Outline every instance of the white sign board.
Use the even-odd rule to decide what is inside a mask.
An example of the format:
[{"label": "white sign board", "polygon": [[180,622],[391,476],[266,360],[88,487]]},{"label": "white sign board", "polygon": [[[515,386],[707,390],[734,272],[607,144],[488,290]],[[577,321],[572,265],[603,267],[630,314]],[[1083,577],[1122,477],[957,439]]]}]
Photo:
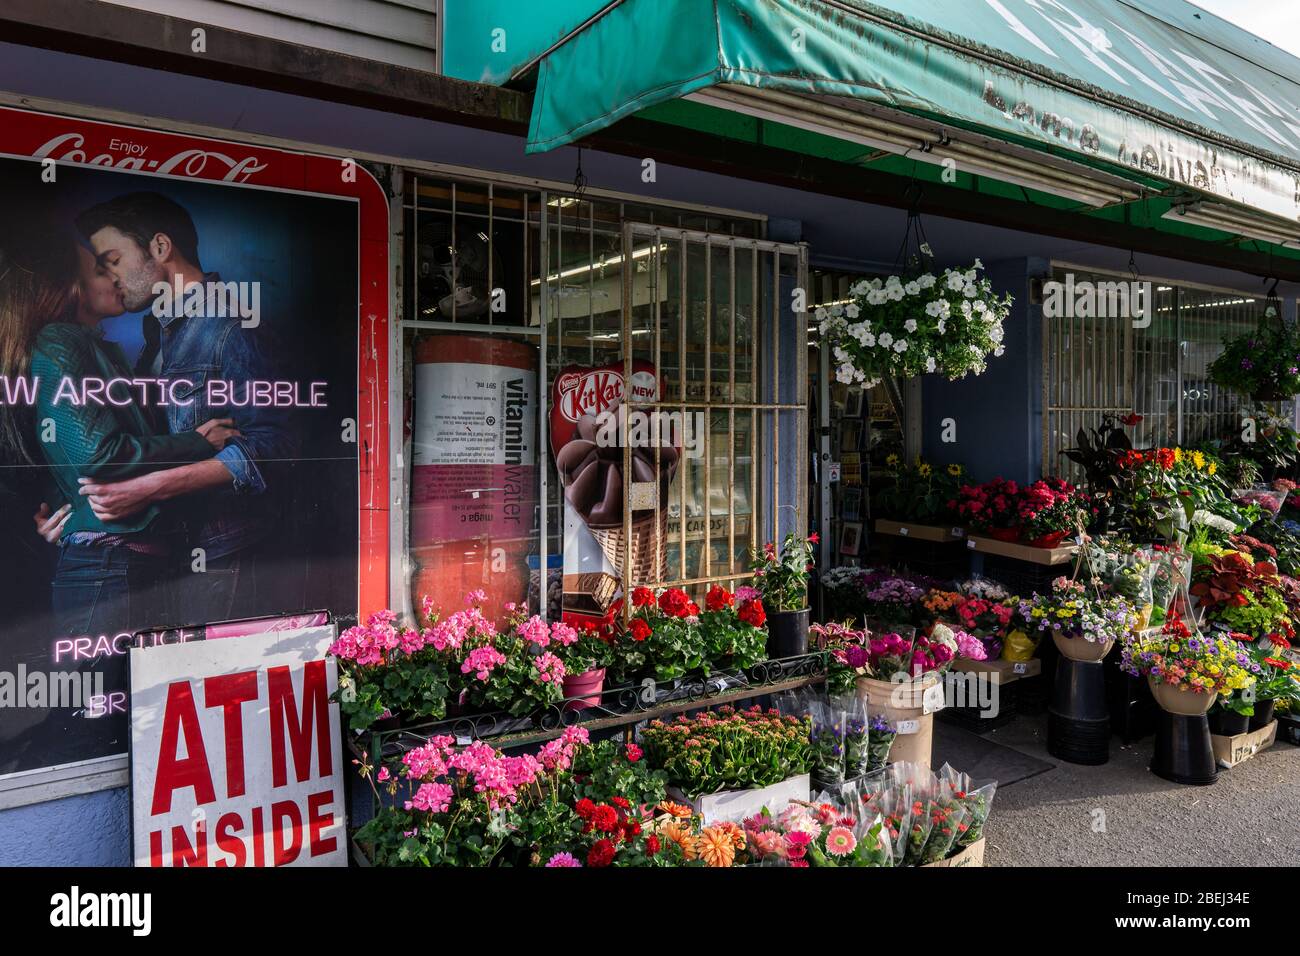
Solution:
[{"label": "white sign board", "polygon": [[347,865],[340,719],[337,705],[328,701],[337,686],[336,662],[326,654],[336,634],[332,625],[131,650],[131,767],[134,858],[136,866],[197,866],[210,867]]}]

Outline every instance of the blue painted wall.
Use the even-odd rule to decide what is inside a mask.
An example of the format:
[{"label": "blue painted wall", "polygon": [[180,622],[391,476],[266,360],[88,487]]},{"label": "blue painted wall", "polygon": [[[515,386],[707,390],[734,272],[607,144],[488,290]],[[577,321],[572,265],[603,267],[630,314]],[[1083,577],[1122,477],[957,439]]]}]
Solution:
[{"label": "blue painted wall", "polygon": [[[1006,353],[1000,357],[990,357],[987,370],[982,375],[951,382],[939,376],[924,376],[922,390],[922,455],[937,464],[961,463],[977,482],[1000,476],[1022,482],[1038,479],[1041,468],[1042,386],[1042,358],[1041,307],[1029,303],[1029,279],[1048,270],[1046,260],[1015,259],[986,263],[988,277],[997,293],[1010,293],[1015,300],[1009,317],[1004,323]],[[950,421],[954,427],[949,432],[956,441],[944,442],[945,427]]]},{"label": "blue painted wall", "polygon": [[130,836],[130,802],[128,788],[116,788],[0,812],[0,867],[27,866],[129,866],[131,861]]}]

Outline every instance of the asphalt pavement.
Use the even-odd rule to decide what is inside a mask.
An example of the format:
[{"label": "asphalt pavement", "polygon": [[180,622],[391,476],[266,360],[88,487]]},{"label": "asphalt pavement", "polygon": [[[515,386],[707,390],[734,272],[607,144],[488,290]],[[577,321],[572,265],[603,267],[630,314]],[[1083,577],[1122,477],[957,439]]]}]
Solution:
[{"label": "asphalt pavement", "polygon": [[985,737],[1054,764],[1055,768],[998,790],[986,830],[986,866],[1295,866],[1300,864],[1300,748],[1279,742],[1232,769],[1220,769],[1217,782],[1208,786],[1183,786],[1163,780],[1148,770],[1153,744],[1151,736],[1122,747],[1118,737],[1112,737],[1109,763],[1099,766],[1079,766],[1060,761],[1046,752],[1046,715],[1020,718]]}]

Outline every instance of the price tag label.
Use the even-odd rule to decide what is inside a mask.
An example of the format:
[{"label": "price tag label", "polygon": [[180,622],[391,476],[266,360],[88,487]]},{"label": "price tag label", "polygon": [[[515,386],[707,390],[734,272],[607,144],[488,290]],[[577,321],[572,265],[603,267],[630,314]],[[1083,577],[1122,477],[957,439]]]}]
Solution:
[{"label": "price tag label", "polygon": [[976,549],[976,540],[969,538],[967,540],[967,545],[968,549]]},{"label": "price tag label", "polygon": [[924,691],[922,703],[923,713],[929,714],[942,709],[945,705],[945,688],[943,684],[938,684],[928,688]]},{"label": "price tag label", "polygon": [[1026,662],[1016,662],[1013,666],[1013,673],[1019,675],[1027,674],[1028,666]]},{"label": "price tag label", "polygon": [[467,735],[457,734],[456,737],[457,746],[467,746],[473,743],[473,738]]},{"label": "price tag label", "polygon": [[963,535],[963,529],[958,527],[951,528],[951,536],[955,538],[961,538]]},{"label": "price tag label", "polygon": [[906,734],[916,734],[919,730],[919,721],[913,720],[902,720],[897,723],[896,729],[896,733],[901,735]]},{"label": "price tag label", "polygon": [[898,530],[899,535],[904,536],[909,536],[909,529],[905,526],[901,526]]}]

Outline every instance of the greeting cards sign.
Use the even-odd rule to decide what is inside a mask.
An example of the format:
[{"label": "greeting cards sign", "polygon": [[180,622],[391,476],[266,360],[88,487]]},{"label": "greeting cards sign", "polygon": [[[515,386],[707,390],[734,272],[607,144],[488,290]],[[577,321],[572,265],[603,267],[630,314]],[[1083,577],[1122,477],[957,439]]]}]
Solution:
[{"label": "greeting cards sign", "polygon": [[336,630],[328,626],[131,650],[131,765],[134,860],[138,867],[246,867],[347,865],[340,720],[337,705],[328,700],[337,688],[336,662],[326,655]]}]

